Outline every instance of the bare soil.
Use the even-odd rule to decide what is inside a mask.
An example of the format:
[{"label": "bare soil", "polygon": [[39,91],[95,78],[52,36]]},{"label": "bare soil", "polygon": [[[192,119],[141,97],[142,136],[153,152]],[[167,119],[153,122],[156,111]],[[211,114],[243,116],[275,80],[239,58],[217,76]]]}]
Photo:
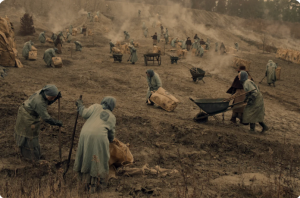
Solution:
[{"label": "bare soil", "polygon": [[[58,55],[63,58],[63,68],[47,68],[42,58],[45,50],[53,46],[49,44],[41,44],[38,40],[38,33],[29,37],[15,36],[20,56],[24,42],[31,38],[38,50],[38,60],[28,61],[19,57],[25,68],[9,68],[8,76],[0,80],[0,148],[0,195],[32,197],[35,192],[38,196],[54,196],[63,197],[88,196],[84,194],[77,194],[76,175],[72,170],[79,136],[84,121],[81,117],[78,122],[72,159],[66,182],[58,185],[65,164],[59,164],[58,151],[58,128],[43,124],[41,128],[40,137],[41,149],[47,163],[38,165],[23,160],[18,154],[13,136],[18,107],[32,94],[47,84],[55,84],[62,93],[61,108],[61,115],[64,125],[62,129],[63,161],[67,160],[76,113],[75,102],[82,93],[85,107],[101,102],[102,98],[109,95],[117,98],[117,105],[113,112],[117,119],[116,138],[128,144],[136,162],[131,166],[140,168],[147,163],[151,167],[158,165],[163,168],[178,169],[180,173],[163,177],[149,175],[123,176],[110,180],[108,188],[94,195],[101,197],[185,197],[184,192],[188,192],[190,197],[271,197],[278,192],[279,197],[295,197],[300,195],[298,182],[299,178],[300,127],[299,82],[300,66],[277,59],[274,53],[263,53],[255,47],[239,39],[237,35],[229,30],[216,27],[215,32],[219,31],[219,40],[209,37],[209,33],[204,31],[199,34],[211,38],[211,49],[201,58],[195,57],[189,53],[187,59],[182,59],[176,64],[171,64],[169,50],[172,46],[159,44],[166,53],[162,57],[162,66],[145,66],[143,56],[152,46],[151,38],[143,38],[142,23],[145,18],[140,19],[134,16],[127,21],[131,25],[127,28],[131,36],[141,45],[137,50],[139,61],[134,65],[127,62],[129,55],[125,53],[122,63],[110,63],[109,44],[112,32],[105,32],[103,27],[108,27],[114,32],[121,32],[121,19],[116,19],[107,24],[87,22],[88,27],[94,28],[95,36],[85,37],[80,34],[73,38],[72,43],[63,43],[63,53]],[[230,124],[231,112],[226,112],[222,122],[222,114],[218,114],[219,122],[211,116],[206,124],[195,123],[192,118],[201,110],[188,98],[226,98],[230,96],[226,93],[237,73],[231,62],[234,56],[252,61],[250,73],[263,94],[266,114],[265,121],[271,130],[262,135],[258,125],[255,133],[249,133],[249,126]],[[145,101],[147,86],[145,71],[151,68],[160,75],[164,88],[181,102],[174,112],[167,112],[156,106],[146,106]],[[281,79],[276,82],[276,87],[267,86],[266,80],[259,84],[265,73],[265,66],[269,59],[275,60],[282,69]],[[237,39],[241,49],[237,54],[221,56],[214,52],[214,42],[219,41],[232,46]],[[190,66],[197,66],[212,74],[212,77],[205,77],[203,82],[193,83],[189,70]],[[179,25],[168,29],[174,38],[174,32],[182,38],[193,37],[196,30],[187,28],[185,34]],[[18,31],[18,15],[2,10],[0,14],[9,16]],[[57,102],[48,108],[51,117],[57,118]],[[75,52],[75,39],[83,44],[83,52]],[[160,29],[153,29],[149,22],[149,36]],[[110,3],[112,10],[119,5]],[[85,20],[78,18],[78,25]],[[50,30],[46,35],[51,36]],[[35,23],[40,24],[42,20]]]}]

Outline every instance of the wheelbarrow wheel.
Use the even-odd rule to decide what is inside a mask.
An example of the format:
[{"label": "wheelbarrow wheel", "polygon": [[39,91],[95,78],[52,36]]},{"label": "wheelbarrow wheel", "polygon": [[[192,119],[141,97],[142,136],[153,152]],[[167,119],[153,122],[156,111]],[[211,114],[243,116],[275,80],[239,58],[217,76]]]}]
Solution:
[{"label": "wheelbarrow wheel", "polygon": [[208,114],[203,112],[198,113],[194,118],[194,121],[200,123],[204,123],[208,122]]}]

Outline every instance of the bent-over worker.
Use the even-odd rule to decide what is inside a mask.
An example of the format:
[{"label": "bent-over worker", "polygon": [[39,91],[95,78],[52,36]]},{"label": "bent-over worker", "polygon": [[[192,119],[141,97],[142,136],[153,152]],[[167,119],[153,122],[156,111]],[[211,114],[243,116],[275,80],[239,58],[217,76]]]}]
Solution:
[{"label": "bent-over worker", "polygon": [[110,158],[109,143],[113,142],[115,134],[116,119],[112,111],[114,110],[116,103],[116,99],[110,96],[104,98],[101,102],[101,104],[94,104],[87,108],[83,105],[83,101],[79,100],[76,102],[77,110],[82,117],[86,120],[81,130],[73,170],[78,173],[78,177],[79,181],[85,183],[87,189],[91,188],[91,193],[95,193],[98,180],[100,180],[100,185],[105,187],[107,183],[106,181],[109,171],[109,160]]},{"label": "bent-over worker", "polygon": [[259,123],[262,127],[263,128],[261,132],[262,133],[263,133],[269,129],[265,124],[264,122],[264,118],[265,112],[264,103],[262,95],[260,91],[253,81],[252,81],[248,79],[248,75],[246,71],[241,71],[239,74],[239,79],[243,85],[245,92],[249,92],[246,96],[245,100],[243,101],[247,102],[247,105],[244,110],[243,115],[243,122],[246,123],[250,123],[250,131],[254,132],[255,130],[255,123]]},{"label": "bent-over worker", "polygon": [[25,158],[31,160],[37,160],[37,161],[41,159],[41,154],[39,141],[39,137],[41,121],[40,118],[48,124],[61,127],[63,124],[61,121],[55,120],[49,115],[47,111],[47,107],[52,104],[58,99],[61,98],[61,94],[55,85],[47,85],[32,95],[19,107],[18,112],[16,123],[14,130],[14,134],[16,143],[20,150],[21,155]]},{"label": "bent-over worker", "polygon": [[144,30],[144,34],[145,38],[147,38],[148,32],[148,28],[145,28]]},{"label": "bent-over worker", "polygon": [[128,32],[126,31],[124,31],[125,36],[125,40],[129,40],[130,36]]},{"label": "bent-over worker", "polygon": [[76,47],[76,51],[82,51],[82,46],[80,42],[78,41],[73,42],[75,43]]},{"label": "bent-over worker", "polygon": [[266,68],[266,72],[265,74],[267,78],[267,81],[268,85],[274,84],[272,85],[275,87],[276,78],[276,74],[277,64],[275,63],[271,60],[269,60],[267,65]]},{"label": "bent-over worker", "polygon": [[62,42],[60,33],[57,37],[56,41],[54,43],[55,47],[58,49],[57,52],[59,54],[63,53],[62,52]]},{"label": "bent-over worker", "polygon": [[55,57],[56,57],[55,51],[56,52],[59,50],[56,48],[50,48],[48,49],[44,52],[44,54],[43,59],[45,63],[46,63],[48,67],[51,67],[52,58]]},{"label": "bent-over worker", "polygon": [[169,36],[167,32],[164,34],[165,42],[165,44],[168,44],[169,42]]},{"label": "bent-over worker", "polygon": [[153,71],[153,70],[150,69],[146,71],[148,86],[148,88],[146,98],[146,103],[150,105],[154,105],[154,104],[151,100],[150,102],[151,91],[156,91],[160,88],[158,87],[162,87],[162,82],[158,74]]},{"label": "bent-over worker", "polygon": [[39,35],[39,40],[41,43],[45,43],[46,41],[45,30],[43,33],[42,31]]},{"label": "bent-over worker", "polygon": [[54,43],[56,41],[57,37],[57,36],[54,32],[51,37],[51,38],[53,41]]},{"label": "bent-over worker", "polygon": [[131,45],[129,46],[130,50],[130,54],[131,54],[130,58],[130,62],[133,64],[135,64],[135,61],[136,63],[138,59],[137,55],[137,51],[135,47]]},{"label": "bent-over worker", "polygon": [[30,40],[31,41],[26,42],[23,47],[22,54],[23,57],[27,60],[29,56],[29,52],[32,50],[32,46],[35,44]]},{"label": "bent-over worker", "polygon": [[224,44],[222,41],[220,48],[220,54],[222,55],[226,53],[226,49]]},{"label": "bent-over worker", "polygon": [[177,39],[179,38],[174,38],[171,42],[171,46],[173,47],[177,47],[174,45],[177,43]]},{"label": "bent-over worker", "polygon": [[69,33],[67,33],[67,38],[66,38],[68,43],[70,43],[72,39],[72,35]]}]

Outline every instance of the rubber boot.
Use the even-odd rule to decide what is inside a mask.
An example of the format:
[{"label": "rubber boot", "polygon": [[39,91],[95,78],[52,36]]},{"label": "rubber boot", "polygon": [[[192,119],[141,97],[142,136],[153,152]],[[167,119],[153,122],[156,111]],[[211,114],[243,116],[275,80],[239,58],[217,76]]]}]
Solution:
[{"label": "rubber boot", "polygon": [[250,123],[250,132],[255,132],[255,123]]},{"label": "rubber boot", "polygon": [[264,124],[266,123],[262,122],[259,122],[259,123],[262,127],[263,128],[261,132],[261,133],[265,133],[264,132],[269,130],[269,127]]},{"label": "rubber boot", "polygon": [[104,178],[100,178],[100,185],[101,189],[105,189],[107,186],[106,179]]},{"label": "rubber boot", "polygon": [[238,123],[236,121],[237,115],[236,117],[236,113],[233,113],[231,118],[230,121],[235,124]]}]

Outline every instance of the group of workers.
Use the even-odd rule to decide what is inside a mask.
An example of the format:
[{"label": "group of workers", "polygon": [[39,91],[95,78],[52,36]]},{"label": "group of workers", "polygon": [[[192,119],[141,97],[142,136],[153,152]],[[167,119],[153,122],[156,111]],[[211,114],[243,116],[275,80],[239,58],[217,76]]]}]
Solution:
[{"label": "group of workers", "polygon": [[[44,62],[46,63],[48,67],[51,67],[53,57],[56,57],[56,54],[62,54],[62,45],[65,39],[69,44],[71,42],[72,38],[72,33],[73,29],[72,25],[71,25],[68,32],[67,31],[67,35],[66,39],[61,31],[60,33],[56,35],[55,33],[52,34],[51,39],[54,44],[54,47],[49,49],[45,50],[43,58]],[[22,56],[27,60],[29,56],[29,52],[32,50],[32,46],[35,44],[30,40],[24,44],[22,52]],[[46,38],[46,32],[44,31],[39,34],[38,40],[43,44],[46,43],[47,39]],[[82,51],[82,46],[81,42],[78,41],[74,41],[76,51]],[[86,33],[86,29],[87,29],[85,25],[84,24],[80,31],[85,37]]]}]

